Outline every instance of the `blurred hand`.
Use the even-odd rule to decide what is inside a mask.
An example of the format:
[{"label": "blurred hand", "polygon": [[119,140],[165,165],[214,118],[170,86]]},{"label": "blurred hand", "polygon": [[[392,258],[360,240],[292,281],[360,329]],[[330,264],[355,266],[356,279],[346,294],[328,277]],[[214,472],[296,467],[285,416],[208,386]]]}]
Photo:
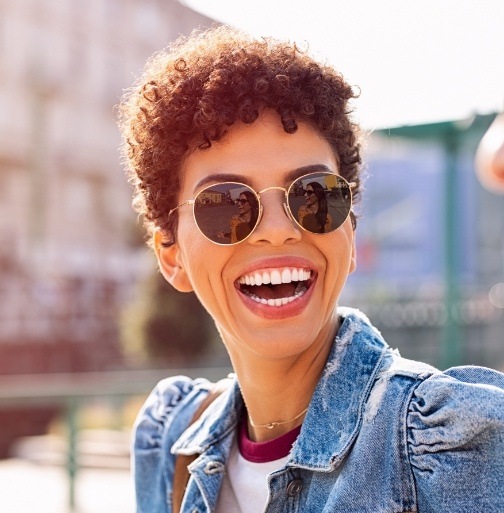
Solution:
[{"label": "blurred hand", "polygon": [[483,137],[477,149],[475,160],[475,164],[477,175],[482,185],[490,191],[495,193],[504,194],[504,113],[500,113],[495,119]]}]

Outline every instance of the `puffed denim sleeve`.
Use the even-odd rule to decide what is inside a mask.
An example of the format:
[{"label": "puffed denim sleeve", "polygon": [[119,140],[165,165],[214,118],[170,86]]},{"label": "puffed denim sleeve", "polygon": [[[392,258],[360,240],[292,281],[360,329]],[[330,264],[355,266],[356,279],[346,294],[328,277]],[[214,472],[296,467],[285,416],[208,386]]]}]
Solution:
[{"label": "puffed denim sleeve", "polygon": [[209,382],[203,379],[193,380],[183,376],[178,376],[162,380],[150,394],[139,413],[134,426],[133,433],[132,467],[135,483],[137,513],[169,513],[171,509],[171,488],[175,457],[170,452],[170,448],[190,423],[194,410],[205,395],[209,388]]},{"label": "puffed denim sleeve", "polygon": [[504,512],[504,375],[498,372],[477,367],[458,367],[432,376],[421,383],[416,389],[411,400],[407,419],[409,454],[417,489],[418,513],[452,512],[491,513]]}]

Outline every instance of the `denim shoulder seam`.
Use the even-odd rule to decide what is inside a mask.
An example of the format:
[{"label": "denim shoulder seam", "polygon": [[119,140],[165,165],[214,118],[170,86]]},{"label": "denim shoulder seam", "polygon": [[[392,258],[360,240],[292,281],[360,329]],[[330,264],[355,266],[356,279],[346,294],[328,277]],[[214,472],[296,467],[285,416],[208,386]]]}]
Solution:
[{"label": "denim shoulder seam", "polygon": [[400,460],[403,466],[402,471],[407,478],[408,488],[407,486],[408,500],[409,502],[405,505],[408,510],[417,511],[418,499],[417,489],[411,457],[410,445],[408,441],[408,420],[411,402],[415,394],[416,389],[427,379],[434,373],[425,372],[416,374],[409,372],[399,372],[395,375],[410,380],[408,398],[403,402],[401,410],[401,425],[403,428],[401,434],[401,449],[405,451]]}]

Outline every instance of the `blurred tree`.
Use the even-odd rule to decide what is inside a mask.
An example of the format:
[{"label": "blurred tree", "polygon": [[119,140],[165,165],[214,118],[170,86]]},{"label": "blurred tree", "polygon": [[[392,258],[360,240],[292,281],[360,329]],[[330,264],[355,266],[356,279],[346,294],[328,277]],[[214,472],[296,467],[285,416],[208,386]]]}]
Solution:
[{"label": "blurred tree", "polygon": [[197,364],[210,351],[217,336],[215,326],[194,293],[181,293],[172,288],[156,270],[147,276],[139,285],[139,290],[137,295],[124,311],[121,320],[121,337],[126,354],[134,360],[157,366],[189,366]]}]

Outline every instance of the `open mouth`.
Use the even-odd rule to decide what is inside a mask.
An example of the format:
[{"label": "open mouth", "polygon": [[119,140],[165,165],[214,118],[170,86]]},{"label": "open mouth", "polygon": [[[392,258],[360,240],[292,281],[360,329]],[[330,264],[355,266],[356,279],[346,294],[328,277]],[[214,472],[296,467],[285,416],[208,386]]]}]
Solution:
[{"label": "open mouth", "polygon": [[264,269],[245,274],[238,279],[236,283],[238,289],[249,298],[258,303],[270,306],[282,306],[292,302],[304,295],[314,281],[314,272],[308,268],[284,268]]}]

